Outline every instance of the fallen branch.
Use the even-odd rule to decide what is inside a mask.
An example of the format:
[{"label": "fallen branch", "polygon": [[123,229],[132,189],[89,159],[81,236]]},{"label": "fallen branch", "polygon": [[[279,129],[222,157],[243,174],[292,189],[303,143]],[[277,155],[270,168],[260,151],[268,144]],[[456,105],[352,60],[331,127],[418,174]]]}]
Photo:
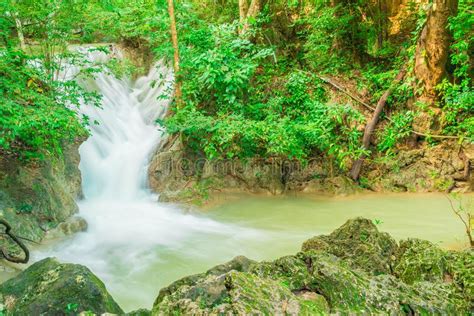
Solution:
[{"label": "fallen branch", "polygon": [[29,260],[29,252],[28,248],[24,245],[20,238],[14,235],[11,231],[11,227],[9,223],[4,220],[0,219],[0,224],[5,226],[5,232],[4,234],[6,235],[16,243],[21,249],[24,253],[24,258],[12,256],[5,249],[1,248],[0,249],[0,255],[6,260],[10,262],[17,263],[27,263]]},{"label": "fallen branch", "polygon": [[316,74],[316,78],[317,77],[321,80],[332,86],[343,93],[351,98],[356,101],[363,105],[369,109],[373,111],[375,111],[375,108],[365,102],[359,98],[353,95],[348,92],[343,88],[329,79]]},{"label": "fallen branch", "polygon": [[[324,82],[330,85],[349,97],[367,108],[373,111],[377,109],[347,91],[336,83],[327,78],[324,77],[316,74],[316,78],[317,77]],[[457,136],[445,135],[441,135],[433,134],[433,135],[420,132],[412,129],[411,132],[416,135],[425,137],[429,138],[450,139],[458,139],[461,137]],[[392,122],[394,121],[388,117],[385,118],[389,121]]]},{"label": "fallen branch", "polygon": [[[379,100],[376,107],[371,120],[367,124],[364,132],[363,139],[363,147],[366,151],[369,149],[371,137],[374,130],[378,122],[388,98],[395,88],[398,83],[402,80],[406,72],[407,71],[403,68],[398,74],[391,86],[387,89]],[[362,155],[358,160],[354,162],[350,174],[353,180],[357,180],[359,178],[360,172],[366,155]]]}]

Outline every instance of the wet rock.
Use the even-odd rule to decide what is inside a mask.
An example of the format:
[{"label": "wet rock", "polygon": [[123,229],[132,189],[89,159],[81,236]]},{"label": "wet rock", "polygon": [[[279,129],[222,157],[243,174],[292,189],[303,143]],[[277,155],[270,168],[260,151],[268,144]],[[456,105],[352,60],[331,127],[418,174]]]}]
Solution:
[{"label": "wet rock", "polygon": [[362,269],[373,274],[387,273],[391,273],[391,267],[397,247],[396,241],[387,233],[379,232],[377,228],[370,220],[359,217],[348,221],[329,235],[323,235],[314,237],[304,242],[302,246],[302,251],[316,250],[325,251],[345,260],[354,268]]},{"label": "wet rock", "polygon": [[[470,307],[470,311],[474,311],[474,252],[472,249],[460,252],[449,252],[447,256],[447,272],[451,277],[453,283],[457,291],[462,294],[467,301]],[[450,280],[445,280],[445,282]]]},{"label": "wet rock", "polygon": [[[78,208],[75,201],[81,194],[81,176],[78,167],[80,159],[78,149],[82,139],[77,142],[64,147],[62,156],[42,161],[24,162],[14,157],[0,156],[0,216],[12,225],[12,230],[18,235],[38,242],[44,238],[45,232],[56,227],[77,212]],[[0,246],[9,249],[12,245],[6,240],[0,238]]]},{"label": "wet rock", "polygon": [[[465,314],[472,308],[469,296],[472,291],[472,257],[464,253],[447,253],[426,242],[414,240],[402,242],[400,249],[388,234],[380,233],[371,221],[360,217],[347,222],[328,236],[315,237],[306,242],[303,247],[304,252],[270,261],[254,262],[242,257],[238,257],[227,263],[213,268],[206,272],[181,279],[161,291],[153,307],[152,315],[165,315],[175,310],[182,314],[204,315],[227,314],[277,314],[304,315],[333,313],[338,314]],[[445,274],[450,274],[451,282],[446,282]],[[395,270],[395,275],[390,274],[392,266]]]},{"label": "wet rock", "polygon": [[45,239],[51,239],[62,238],[79,232],[83,232],[87,230],[88,226],[87,221],[83,218],[78,216],[74,216],[61,223],[55,228],[51,230],[46,233]]},{"label": "wet rock", "polygon": [[196,315],[210,315],[225,314],[248,315],[256,314],[273,315],[302,315],[320,314],[324,313],[325,301],[318,296],[298,296],[292,293],[287,287],[273,280],[261,278],[253,274],[233,270],[221,275],[208,275],[191,286],[182,286],[169,295],[165,296],[161,302],[155,305],[152,311],[152,315],[167,315],[173,313]]},{"label": "wet rock", "polygon": [[107,291],[103,283],[86,267],[73,264],[61,264],[56,259],[48,258],[34,264],[14,278],[0,285],[0,293],[3,297],[4,305],[8,314],[17,315],[65,315],[69,313],[79,314],[84,311],[92,312],[96,314],[109,313],[122,314],[124,313]]},{"label": "wet rock", "polygon": [[379,314],[400,314],[411,311],[417,314],[435,314],[458,313],[466,310],[457,300],[447,299],[446,293],[454,293],[451,287],[447,288],[445,292],[437,291],[427,291],[422,288],[415,288],[405,284],[391,275],[385,275],[371,276],[362,271],[354,270],[344,261],[330,254],[318,252],[299,253],[299,258],[308,263],[308,268],[311,273],[311,281],[309,289],[324,296],[331,307],[331,312]]},{"label": "wet rock", "polygon": [[244,256],[237,256],[228,262],[214,267],[210,269],[204,273],[188,276],[174,282],[167,287],[161,289],[156,300],[154,304],[155,305],[159,304],[164,298],[164,297],[173,293],[181,287],[186,286],[184,287],[192,286],[204,278],[210,275],[211,276],[221,275],[233,270],[241,272],[247,271],[255,261],[249,259]]},{"label": "wet rock", "polygon": [[237,314],[241,315],[256,314],[277,314],[304,315],[338,313],[343,314],[403,314],[407,313],[424,314],[458,314],[466,312],[468,308],[463,297],[458,294],[452,284],[434,283],[424,281],[408,285],[392,275],[371,275],[363,271],[354,269],[345,261],[331,254],[319,251],[300,252],[294,256],[286,256],[271,262],[252,263],[246,271],[214,269],[217,274],[201,274],[179,281],[161,292],[153,307],[152,315],[166,315],[172,312],[196,315]]}]

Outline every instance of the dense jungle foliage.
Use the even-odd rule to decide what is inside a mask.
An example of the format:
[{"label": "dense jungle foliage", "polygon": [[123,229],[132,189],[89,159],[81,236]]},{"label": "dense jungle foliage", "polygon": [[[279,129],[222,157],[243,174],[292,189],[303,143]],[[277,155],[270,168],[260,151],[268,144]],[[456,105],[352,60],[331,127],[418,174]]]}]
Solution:
[{"label": "dense jungle foliage", "polygon": [[[366,105],[374,107],[384,92],[393,87],[375,135],[376,150],[389,154],[398,143],[416,134],[432,142],[441,141],[447,136],[470,142],[474,140],[474,94],[472,86],[473,16],[469,0],[454,1],[446,23],[437,21],[433,10],[434,4],[428,1],[395,3],[383,0],[274,0],[248,1],[226,0],[174,0],[180,59],[176,81],[182,88],[182,96],[173,104],[171,114],[163,123],[170,133],[179,133],[188,146],[212,158],[280,157],[303,160],[323,153],[344,169],[349,167],[349,162],[368,152],[361,141],[365,125],[373,113]],[[0,149],[8,154],[29,158],[60,153],[61,143],[87,134],[87,118],[75,114],[81,102],[100,104],[98,97],[81,89],[74,77],[64,79],[60,75],[68,63],[85,64],[82,54],[69,50],[67,45],[89,43],[118,43],[142,52],[152,52],[155,59],[172,60],[174,51],[170,38],[170,27],[167,0],[40,0],[18,1],[4,0],[0,7],[1,12]],[[435,27],[448,44],[446,53],[448,57],[433,91],[419,78],[431,77],[417,70],[417,60],[430,57],[429,34]],[[98,69],[92,66],[83,68],[81,75],[93,75]],[[401,70],[407,71],[402,81],[393,86],[392,82]],[[338,91],[328,81],[350,93],[351,98]],[[422,126],[418,121],[430,123]]]}]

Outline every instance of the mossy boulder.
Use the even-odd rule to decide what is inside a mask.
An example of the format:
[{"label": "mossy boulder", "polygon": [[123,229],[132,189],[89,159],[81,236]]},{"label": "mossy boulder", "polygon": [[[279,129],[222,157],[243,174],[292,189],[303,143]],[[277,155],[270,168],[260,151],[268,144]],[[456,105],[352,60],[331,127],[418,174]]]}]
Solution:
[{"label": "mossy boulder", "polygon": [[462,297],[456,294],[455,289],[449,285],[437,286],[437,290],[431,290],[429,286],[425,287],[416,287],[407,285],[391,275],[382,275],[374,276],[362,271],[353,269],[349,263],[331,254],[319,251],[300,252],[295,256],[289,256],[278,259],[272,262],[264,262],[253,265],[250,271],[262,278],[268,278],[286,285],[294,294],[303,291],[308,291],[320,294],[328,302],[332,313],[353,313],[396,314],[403,313],[408,310],[420,313],[448,313],[461,312],[466,310]]},{"label": "mossy boulder", "polygon": [[[38,242],[42,240],[46,232],[56,227],[77,212],[78,208],[75,201],[81,194],[81,175],[78,167],[80,159],[78,148],[82,140],[76,141],[78,142],[64,146],[61,157],[52,157],[39,161],[21,161],[15,157],[4,156],[0,155],[0,216],[11,224],[12,230],[15,234]],[[15,253],[15,249],[11,249],[14,244],[7,239],[0,237],[0,246]]]},{"label": "mossy boulder", "polygon": [[301,252],[293,256],[286,256],[270,262],[251,263],[239,271],[227,268],[239,266],[232,262],[212,269],[207,272],[179,280],[161,291],[153,307],[152,315],[166,315],[173,312],[198,315],[229,314],[276,314],[305,315],[337,313],[344,314],[402,314],[406,313],[425,314],[462,314],[469,310],[464,298],[457,291],[453,284],[422,281],[409,285],[389,274],[374,275],[352,267],[352,263],[346,261],[329,253],[314,250],[306,252]]},{"label": "mossy boulder", "polygon": [[267,314],[310,315],[326,314],[329,310],[326,300],[317,294],[306,291],[295,293],[281,280],[273,280],[269,278],[263,278],[254,273],[249,272],[255,263],[243,257],[238,257],[223,265],[217,266],[204,273],[179,280],[161,291],[153,307],[152,315],[167,315],[172,313],[197,315],[222,314],[237,314],[241,315],[256,314]]},{"label": "mossy boulder", "polygon": [[474,309],[474,252],[470,250],[458,252],[449,251],[445,251],[428,241],[417,239],[407,239],[400,242],[399,250],[397,252],[397,258],[393,270],[394,275],[409,285],[427,281],[432,283],[449,284],[453,285],[457,293],[465,298],[467,303]]},{"label": "mossy boulder", "polygon": [[407,240],[402,240],[396,255],[397,259],[393,271],[396,276],[408,284],[412,284],[418,281],[437,281],[442,282],[444,279],[447,271],[446,252],[437,247],[428,241],[416,239],[409,239]]},{"label": "mossy boulder", "polygon": [[84,311],[89,311],[97,314],[108,313],[123,314],[122,310],[107,291],[105,285],[86,267],[74,264],[62,264],[52,258],[47,258],[34,264],[14,278],[0,285],[0,293],[3,299],[3,303],[6,309],[7,315],[64,315],[73,313],[78,314]]},{"label": "mossy boulder", "polygon": [[466,299],[469,305],[471,310],[474,311],[474,250],[467,250],[460,252],[449,252],[447,258],[447,272],[452,277],[452,281],[456,288]]},{"label": "mossy boulder", "polygon": [[347,261],[352,267],[364,270],[372,274],[390,273],[395,256],[398,247],[396,242],[388,233],[380,232],[370,219],[358,217],[350,220],[330,234],[318,236],[312,238],[304,242],[302,246],[302,251],[317,250],[327,252]]}]

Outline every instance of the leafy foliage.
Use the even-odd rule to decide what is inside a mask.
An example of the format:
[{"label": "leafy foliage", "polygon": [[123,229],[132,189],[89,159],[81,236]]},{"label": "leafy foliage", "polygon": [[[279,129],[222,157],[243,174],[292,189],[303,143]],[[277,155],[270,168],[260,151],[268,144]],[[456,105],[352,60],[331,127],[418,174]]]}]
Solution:
[{"label": "leafy foliage", "polygon": [[[211,158],[253,157],[257,155],[263,157],[278,156],[291,158],[304,159],[316,151],[326,152],[342,163],[346,157],[353,157],[359,153],[357,144],[360,133],[353,126],[362,118],[358,113],[349,107],[326,104],[325,93],[319,82],[309,74],[298,71],[282,77],[274,72],[275,65],[267,59],[273,52],[271,48],[255,44],[247,37],[237,35],[235,23],[222,25],[211,29],[214,44],[208,48],[196,48],[190,58],[191,62],[185,62],[182,75],[185,106],[174,110],[176,114],[166,122],[169,132],[181,132],[186,136],[189,144],[198,150],[202,150]],[[279,88],[270,86],[275,83]]]},{"label": "leafy foliage", "polygon": [[474,46],[473,28],[474,30],[474,17],[470,11],[469,1],[460,0],[458,14],[450,19],[449,27],[453,34],[454,40],[451,46],[451,61],[455,68],[453,72],[455,79],[452,83],[446,79],[437,87],[442,97],[442,106],[444,113],[445,132],[449,134],[460,134],[474,142],[474,90],[472,84],[472,67],[468,50]]}]

